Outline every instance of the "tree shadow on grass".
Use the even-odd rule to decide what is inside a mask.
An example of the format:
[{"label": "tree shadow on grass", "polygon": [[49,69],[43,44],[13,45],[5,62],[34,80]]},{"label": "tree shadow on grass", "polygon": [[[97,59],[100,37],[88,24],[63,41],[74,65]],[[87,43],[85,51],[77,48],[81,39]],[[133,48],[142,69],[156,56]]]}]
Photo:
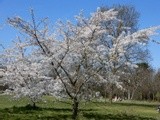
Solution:
[{"label": "tree shadow on grass", "polygon": [[122,102],[115,102],[111,104],[110,103],[96,102],[95,101],[93,102],[92,103],[100,105],[107,105],[105,104],[109,105],[113,106],[111,105],[115,106],[113,105],[125,106],[129,106],[142,107],[152,107],[150,108],[158,107],[156,105],[152,104],[136,103],[132,103]]},{"label": "tree shadow on grass", "polygon": [[83,113],[83,116],[88,119],[91,120],[89,119],[100,120],[157,120],[153,118],[151,118],[138,116],[123,114],[109,114],[103,115],[105,114],[91,113]]},{"label": "tree shadow on grass", "polygon": [[12,106],[14,107],[10,108],[1,109],[0,112],[7,113],[27,113],[28,110],[28,112],[37,111],[42,111],[42,108],[36,106],[34,107],[30,105],[27,105],[22,107],[18,107]]},{"label": "tree shadow on grass", "polygon": [[[62,112],[60,111],[67,112],[72,112],[72,109],[70,108],[43,108],[41,109],[49,111]],[[98,110],[89,108],[87,109],[85,108],[81,109],[83,108],[79,109],[79,112],[83,111],[81,112],[86,111],[96,111]]]},{"label": "tree shadow on grass", "polygon": [[[57,113],[72,113],[72,109],[70,108],[47,108],[37,107],[39,106],[34,107],[30,105],[26,105],[26,106],[19,107],[15,107],[15,106],[10,108],[0,109],[0,113],[4,113],[15,114],[31,114],[42,113],[46,112],[55,113],[59,114]],[[92,112],[97,110],[95,109],[86,109],[82,108],[84,109],[79,109],[79,112]]]},{"label": "tree shadow on grass", "polygon": [[33,107],[29,105],[21,107],[15,107],[15,106],[11,108],[0,109],[0,120],[70,120],[71,118],[71,109],[65,108],[47,108]]},{"label": "tree shadow on grass", "polygon": [[[29,105],[22,107],[14,107],[10,108],[0,109],[0,120],[2,119],[3,120],[71,120],[72,109],[68,108],[47,108],[33,107]],[[97,110],[95,109],[80,109],[81,116],[84,116],[82,117],[86,119],[84,120],[92,120],[90,119],[97,120],[157,120],[153,118],[152,118],[137,116],[125,114],[105,114],[97,113]],[[81,120],[83,119],[78,119]]]},{"label": "tree shadow on grass", "polygon": [[157,106],[155,105],[150,104],[136,103],[113,103],[116,105],[128,106],[132,106],[143,107],[152,107],[152,108]]}]

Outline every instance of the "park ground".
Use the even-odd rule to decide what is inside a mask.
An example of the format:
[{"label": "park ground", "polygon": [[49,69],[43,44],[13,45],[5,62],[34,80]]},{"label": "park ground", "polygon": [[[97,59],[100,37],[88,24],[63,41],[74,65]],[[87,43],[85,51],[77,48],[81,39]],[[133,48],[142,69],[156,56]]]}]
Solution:
[{"label": "park ground", "polygon": [[[112,103],[96,100],[88,102],[81,102],[80,105],[78,120],[160,120],[160,113],[157,112],[157,108],[158,102],[137,101],[123,101]],[[53,98],[48,96],[43,98],[45,99],[44,100],[38,103],[36,108],[32,108],[29,104],[29,100],[25,98],[23,99],[18,100],[14,100],[9,96],[0,95],[0,120],[71,120],[72,109],[71,108],[71,103],[70,101],[62,100],[57,100]]]}]

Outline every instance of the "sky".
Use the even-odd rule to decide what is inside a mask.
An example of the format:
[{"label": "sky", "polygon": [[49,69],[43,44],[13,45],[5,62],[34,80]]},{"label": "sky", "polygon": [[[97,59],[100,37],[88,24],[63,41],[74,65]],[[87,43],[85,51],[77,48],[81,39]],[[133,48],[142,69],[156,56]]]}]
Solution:
[{"label": "sky", "polygon": [[[0,0],[0,44],[2,44],[6,48],[10,46],[11,46],[13,40],[18,36],[18,32],[8,25],[6,21],[8,17],[20,16],[21,17],[28,21],[32,19],[31,18],[29,11],[31,8],[34,9],[37,19],[48,17],[51,23],[53,23],[53,24],[59,19],[66,21],[67,20],[73,20],[74,16],[78,14],[82,9],[87,17],[88,16],[98,8],[96,7],[105,6],[111,6],[117,4],[129,5],[133,5],[140,14],[139,25],[139,29],[147,28],[148,27],[160,25],[160,0]],[[152,58],[151,63],[152,66],[156,69],[160,68],[160,45],[158,45],[154,43],[150,43],[148,46]],[[160,35],[152,38],[158,41],[160,41]]]}]

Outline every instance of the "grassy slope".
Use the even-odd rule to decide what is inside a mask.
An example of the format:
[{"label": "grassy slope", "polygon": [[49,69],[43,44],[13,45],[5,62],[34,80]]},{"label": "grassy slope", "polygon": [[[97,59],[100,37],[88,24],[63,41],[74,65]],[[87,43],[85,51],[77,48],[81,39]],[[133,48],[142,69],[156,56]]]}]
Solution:
[{"label": "grassy slope", "polygon": [[[96,120],[160,120],[160,113],[157,113],[156,109],[157,103],[142,102],[132,101],[123,101],[125,102],[112,103],[114,104],[99,102],[92,102],[84,103],[84,102],[80,104],[80,108],[79,119],[82,120],[89,120],[87,119]],[[0,96],[0,120],[64,120],[71,119],[71,106],[70,104],[62,103],[64,102],[53,101],[54,99],[50,97],[44,99],[48,102],[44,103],[45,102],[38,103],[38,107],[34,111],[30,106],[26,107],[25,106],[30,102],[26,99],[22,99],[18,101],[15,101],[11,100],[9,96]]]}]

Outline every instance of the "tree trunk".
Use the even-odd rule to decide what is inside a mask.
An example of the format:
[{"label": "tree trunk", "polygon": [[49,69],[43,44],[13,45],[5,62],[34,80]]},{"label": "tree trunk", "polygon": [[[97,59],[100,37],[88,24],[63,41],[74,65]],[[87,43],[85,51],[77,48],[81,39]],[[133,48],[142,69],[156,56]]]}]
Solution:
[{"label": "tree trunk", "polygon": [[155,101],[155,95],[156,94],[152,93],[153,97],[153,101]]},{"label": "tree trunk", "polygon": [[33,102],[33,108],[36,108],[36,104],[37,103]]},{"label": "tree trunk", "polygon": [[36,102],[33,100],[31,100],[32,103],[32,107],[35,108],[36,108]]},{"label": "tree trunk", "polygon": [[79,101],[78,103],[77,98],[74,98],[73,102],[72,115],[73,120],[76,120],[78,115],[78,109]]},{"label": "tree trunk", "polygon": [[131,98],[129,99],[133,100],[134,99],[135,91],[137,90],[133,90],[131,94]]},{"label": "tree trunk", "polygon": [[143,100],[143,93],[141,91],[140,100]]},{"label": "tree trunk", "polygon": [[112,105],[113,100],[112,102],[112,96],[113,98],[112,92],[110,92],[110,96],[109,100]]},{"label": "tree trunk", "polygon": [[104,94],[105,99],[105,103],[107,103],[107,91],[105,87],[105,91],[104,89],[105,93],[105,96]]},{"label": "tree trunk", "polygon": [[131,93],[129,89],[127,92],[128,96],[128,100],[132,99],[131,98]]},{"label": "tree trunk", "polygon": [[150,92],[151,93],[149,90],[147,97],[148,95],[147,99],[148,97],[148,101],[152,101],[151,100]]},{"label": "tree trunk", "polygon": [[112,102],[113,94],[113,85],[111,85],[111,89],[109,98],[111,105],[113,101]]}]

